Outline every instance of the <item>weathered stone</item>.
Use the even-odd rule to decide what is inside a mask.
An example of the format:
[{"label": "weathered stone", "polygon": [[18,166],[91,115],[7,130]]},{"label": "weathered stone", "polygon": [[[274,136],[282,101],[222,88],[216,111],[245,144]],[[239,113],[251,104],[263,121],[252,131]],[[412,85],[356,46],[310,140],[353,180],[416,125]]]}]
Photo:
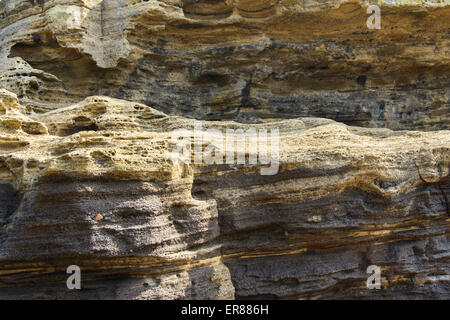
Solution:
[{"label": "weathered stone", "polygon": [[0,3],[0,59],[0,80],[5,88],[16,93],[21,101],[37,111],[47,110],[78,101],[92,95],[104,95],[143,103],[166,113],[210,120],[228,119],[251,123],[274,119],[311,116],[328,118],[351,125],[397,129],[420,130],[448,129],[449,125],[449,45],[450,9],[448,1],[423,1],[422,5],[401,6],[402,1],[386,1],[382,6],[382,29],[373,31],[366,27],[367,5],[364,1],[294,1],[290,0],[214,1],[155,0],[149,1],[123,0],[34,1],[16,0]]},{"label": "weathered stone", "polygon": [[[32,298],[37,299],[319,299],[354,298],[383,299],[450,298],[449,201],[450,187],[449,48],[450,9],[448,1],[425,1],[420,5],[403,6],[396,0],[382,4],[382,29],[370,31],[366,26],[366,3],[361,1],[227,0],[220,1],[150,0],[0,0],[0,299]],[[173,162],[173,132],[180,128],[193,137],[199,124],[207,131],[200,141],[202,147],[221,144],[223,137],[210,144],[211,139],[228,129],[257,130],[279,130],[279,169],[276,175],[261,175],[268,165],[218,164]],[[83,291],[66,289],[66,268],[71,265],[81,266]],[[366,288],[368,266],[379,265],[383,279],[381,291]],[[258,150],[249,148],[240,152],[246,160],[255,157]]]},{"label": "weathered stone", "polygon": [[[67,298],[249,298],[448,297],[448,281],[443,281],[448,271],[448,212],[450,141],[449,131],[411,132],[351,127],[328,120],[308,118],[254,125],[231,122],[203,122],[204,128],[280,128],[280,172],[271,176],[260,176],[259,166],[215,165],[174,163],[171,159],[171,131],[179,128],[194,129],[196,120],[169,116],[146,106],[105,97],[92,97],[75,105],[32,117],[49,131],[39,135],[1,128],[2,149],[0,155],[3,201],[8,203],[0,232],[0,297]],[[365,289],[366,267],[379,264],[387,281],[385,289],[375,294]],[[65,268],[74,264],[81,267],[87,292],[70,292],[65,287]],[[7,109],[20,109],[13,95],[2,92],[2,105]]]}]

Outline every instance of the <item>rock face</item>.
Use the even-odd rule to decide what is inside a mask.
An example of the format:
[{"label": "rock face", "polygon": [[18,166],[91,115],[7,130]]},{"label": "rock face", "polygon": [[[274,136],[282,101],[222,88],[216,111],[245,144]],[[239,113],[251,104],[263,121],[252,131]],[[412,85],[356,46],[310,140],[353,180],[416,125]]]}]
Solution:
[{"label": "rock face", "polygon": [[[413,297],[448,298],[448,212],[450,141],[449,131],[427,132],[396,132],[386,129],[367,129],[351,127],[328,120],[309,118],[282,121],[264,125],[280,128],[279,172],[275,175],[259,175],[259,166],[217,165],[174,163],[171,159],[171,131],[178,128],[195,128],[195,120],[169,116],[143,105],[102,97],[91,97],[78,104],[29,118],[20,114],[21,107],[13,94],[2,91],[1,143],[2,223],[0,238],[0,297],[67,298],[304,298]],[[376,294],[365,289],[366,267],[374,264],[382,267],[386,287]],[[70,265],[79,265],[83,271],[83,287],[91,290],[73,292],[65,288],[65,269]],[[218,130],[228,127],[240,128],[261,125],[245,125],[233,122],[209,122],[204,125]]]},{"label": "rock face", "polygon": [[[382,29],[373,31],[366,27],[366,3],[344,1],[241,0],[155,1],[103,0],[0,0],[0,141],[0,299],[30,298],[47,299],[249,299],[450,298],[449,196],[450,192],[450,63],[449,41],[450,9],[447,2],[429,1],[419,6],[382,5]],[[204,129],[199,141],[201,151],[211,146],[229,148],[219,133],[230,130],[278,132],[277,174],[261,174],[273,163],[233,164],[173,160],[178,141],[172,135],[181,128],[194,150],[198,126]],[[68,290],[66,268],[75,264],[82,269],[82,290]],[[382,289],[370,291],[366,286],[368,266],[381,267]],[[255,146],[246,141],[240,155],[246,160],[259,157],[264,136],[257,136]]]},{"label": "rock face", "polygon": [[316,1],[270,0],[148,0],[16,0],[0,2],[0,57],[2,61],[0,80],[5,88],[17,94],[23,103],[38,111],[47,110],[79,101],[91,95],[104,95],[142,103],[167,113],[209,120],[235,120],[239,122],[256,123],[264,120],[314,116],[327,118],[352,125],[414,130],[448,129],[449,123],[450,57],[449,48],[450,9],[448,0],[425,1],[422,6],[399,6],[403,1],[382,1],[382,29],[367,29],[366,3],[331,0]]}]

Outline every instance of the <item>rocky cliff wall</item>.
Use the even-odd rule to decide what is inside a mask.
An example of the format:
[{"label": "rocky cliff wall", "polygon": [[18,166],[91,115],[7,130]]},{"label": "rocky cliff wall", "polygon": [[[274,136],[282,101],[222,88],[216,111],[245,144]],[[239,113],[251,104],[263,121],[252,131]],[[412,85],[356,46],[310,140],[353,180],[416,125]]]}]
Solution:
[{"label": "rocky cliff wall", "polygon": [[[446,2],[429,1],[419,5],[403,6],[396,2],[382,4],[382,29],[372,31],[366,27],[366,3],[342,1],[222,1],[4,0],[0,4],[0,157],[0,298],[87,299],[319,299],[354,298],[381,299],[450,298],[449,251],[450,140],[449,121],[449,46],[450,8]],[[180,129],[195,141],[198,125],[203,127],[199,148],[225,146],[223,133],[230,129],[278,132],[277,174],[262,175],[271,163],[238,164],[172,161],[177,142],[172,135]],[[67,290],[67,266],[78,265],[82,271],[82,290]],[[379,265],[383,278],[381,290],[367,289],[367,266]],[[244,141],[243,160],[258,158],[259,149]],[[259,147],[264,139],[259,135],[255,142]]]},{"label": "rocky cliff wall", "polygon": [[[448,131],[428,132],[397,132],[386,129],[366,129],[346,126],[330,120],[307,118],[276,122],[269,125],[280,129],[279,172],[275,175],[260,175],[261,166],[219,165],[172,163],[170,130],[195,127],[194,120],[170,116],[142,105],[104,97],[93,97],[73,106],[30,117],[20,114],[24,109],[12,94],[2,90],[1,147],[2,210],[0,236],[0,297],[69,298],[351,298],[371,297],[410,298],[418,297],[439,298],[448,297],[448,240],[449,150],[450,136]],[[381,266],[386,280],[384,290],[374,293],[365,288],[366,267],[373,264]],[[66,267],[75,264],[83,269],[83,290],[74,292],[65,287]],[[208,128],[250,128],[235,122],[207,122]]]},{"label": "rocky cliff wall", "polygon": [[48,110],[79,101],[91,95],[104,95],[143,103],[166,113],[208,120],[233,120],[250,123],[277,119],[311,116],[328,118],[351,125],[397,129],[422,130],[448,129],[449,123],[449,46],[450,10],[447,1],[426,1],[421,5],[401,5],[402,1],[382,1],[382,29],[368,29],[366,23],[368,16],[366,3],[357,1],[227,0],[165,0],[161,1],[111,0],[41,0],[17,0],[0,2],[0,54],[3,58],[0,78],[6,88],[18,95],[20,100],[38,110]]}]

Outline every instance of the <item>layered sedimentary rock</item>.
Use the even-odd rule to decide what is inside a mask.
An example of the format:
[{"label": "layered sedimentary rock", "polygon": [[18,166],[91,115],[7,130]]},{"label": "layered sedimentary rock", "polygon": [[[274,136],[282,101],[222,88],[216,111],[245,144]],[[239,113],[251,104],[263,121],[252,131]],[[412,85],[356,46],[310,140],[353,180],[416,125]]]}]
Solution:
[{"label": "layered sedimentary rock", "polygon": [[[350,127],[327,119],[305,118],[251,125],[234,122],[202,122],[203,128],[223,131],[227,128],[279,130],[279,171],[274,175],[260,175],[260,169],[266,165],[211,164],[173,161],[174,140],[171,133],[180,127],[191,133],[198,122],[183,117],[169,116],[145,105],[104,97],[92,97],[72,106],[30,116],[12,93],[2,90],[1,94],[0,161],[1,167],[0,298],[115,298],[140,299],[322,298],[449,298],[448,264],[450,134],[448,130],[427,132]],[[70,264],[81,267],[83,290],[67,290],[65,270]],[[374,291],[366,289],[367,269],[372,264],[382,269],[383,289]],[[246,149],[246,157],[252,157],[252,149]],[[206,133],[201,144],[208,145]]]},{"label": "layered sedimentary rock", "polygon": [[[47,299],[311,299],[360,298],[379,299],[450,298],[449,243],[450,147],[450,54],[449,49],[450,9],[448,1],[425,1],[420,4],[381,0],[381,29],[370,29],[366,26],[368,1],[233,0],[0,0],[0,299],[28,298]],[[237,152],[247,163],[208,163],[204,161],[173,161],[179,142],[172,137],[181,128],[194,151],[197,128],[201,127],[200,149],[227,146],[221,133],[231,130],[277,132],[276,174],[263,175],[270,165],[246,161],[257,157],[262,137]],[[66,268],[72,264],[82,268],[82,290],[68,290]],[[367,267],[374,265],[381,267],[382,289],[367,289]]]},{"label": "layered sedimentary rock", "polygon": [[143,103],[166,113],[208,120],[234,119],[239,122],[256,123],[269,120],[311,116],[328,118],[351,125],[397,129],[422,130],[448,129],[449,125],[449,47],[450,9],[448,0],[422,1],[420,5],[412,1],[381,1],[381,29],[368,29],[366,23],[369,16],[366,11],[369,2],[358,1],[226,0],[154,0],[148,1],[126,0],[16,0],[0,2],[0,79],[5,88],[17,94],[22,103],[39,112],[75,103],[91,95],[104,95]]}]

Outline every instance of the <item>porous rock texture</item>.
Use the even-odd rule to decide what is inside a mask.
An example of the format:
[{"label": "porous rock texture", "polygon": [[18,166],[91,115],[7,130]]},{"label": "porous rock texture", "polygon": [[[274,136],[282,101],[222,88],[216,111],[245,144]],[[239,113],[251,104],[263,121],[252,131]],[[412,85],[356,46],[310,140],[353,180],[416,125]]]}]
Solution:
[{"label": "porous rock texture", "polygon": [[[366,27],[366,3],[353,1],[241,0],[13,0],[0,2],[0,134],[0,298],[73,299],[321,299],[354,298],[381,299],[450,298],[449,196],[450,192],[449,42],[450,10],[448,2],[434,1],[404,6],[394,0],[382,4],[382,29],[373,31]],[[262,165],[190,164],[172,161],[174,146],[171,133],[178,128],[191,133],[200,120],[205,129],[279,129],[279,172],[274,175],[260,175]],[[67,290],[67,266],[78,265],[82,271],[82,290]],[[367,266],[380,266],[383,279],[380,291],[366,288]]]},{"label": "porous rock texture", "polygon": [[251,123],[274,119],[312,116],[328,118],[351,125],[416,130],[448,129],[449,123],[449,58],[450,1],[446,0],[421,1],[422,5],[400,5],[407,0],[382,0],[382,29],[367,29],[367,3],[355,1],[316,0],[26,0],[0,1],[0,80],[5,88],[17,94],[21,101],[38,112],[77,102],[89,96],[104,95],[142,103],[167,113],[209,120],[234,120]]}]

